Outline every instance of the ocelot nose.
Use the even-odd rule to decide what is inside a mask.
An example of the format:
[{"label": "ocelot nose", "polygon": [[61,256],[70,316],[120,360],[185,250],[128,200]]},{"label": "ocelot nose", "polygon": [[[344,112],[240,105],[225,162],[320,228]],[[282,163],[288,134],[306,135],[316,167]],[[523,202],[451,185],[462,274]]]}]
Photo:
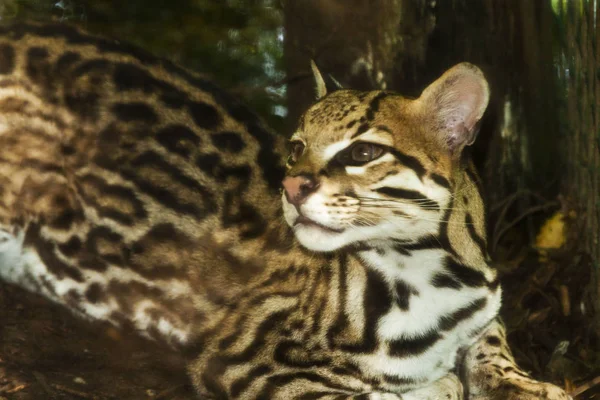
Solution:
[{"label": "ocelot nose", "polygon": [[296,206],[297,206],[303,203],[311,193],[315,192],[319,185],[313,176],[306,175],[300,175],[296,176],[291,176],[287,177],[283,180],[283,184],[288,202]]}]

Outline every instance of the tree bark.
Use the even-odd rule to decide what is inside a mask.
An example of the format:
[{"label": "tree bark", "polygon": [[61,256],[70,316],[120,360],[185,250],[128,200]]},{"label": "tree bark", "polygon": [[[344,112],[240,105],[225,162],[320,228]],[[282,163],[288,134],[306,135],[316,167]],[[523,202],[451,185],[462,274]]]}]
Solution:
[{"label": "tree bark", "polygon": [[[288,81],[287,96],[289,131],[293,129],[300,115],[315,100],[314,84],[310,70],[310,59],[314,60],[324,75],[328,74],[345,86],[355,89],[369,90],[389,87],[394,78],[394,72],[406,65],[414,65],[415,60],[423,60],[428,32],[432,29],[434,21],[427,19],[428,9],[424,0],[289,0],[284,3],[285,44],[284,51]],[[402,60],[410,60],[410,64],[405,64]]]},{"label": "tree bark", "polygon": [[[557,53],[558,79],[561,84],[559,93],[562,100],[560,109],[562,136],[561,144],[565,150],[566,167],[563,172],[561,181],[564,195],[575,204],[580,224],[576,233],[595,270],[597,286],[595,315],[600,315],[600,282],[597,277],[600,270],[600,90],[600,49],[600,24],[597,20],[600,4],[591,2],[560,2],[559,19],[559,31],[560,45]],[[600,325],[596,327],[600,333]]]}]

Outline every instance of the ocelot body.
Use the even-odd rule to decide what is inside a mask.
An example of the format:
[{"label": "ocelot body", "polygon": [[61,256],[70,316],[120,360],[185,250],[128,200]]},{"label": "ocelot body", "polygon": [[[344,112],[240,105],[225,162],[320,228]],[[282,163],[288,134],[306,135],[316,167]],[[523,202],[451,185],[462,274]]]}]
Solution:
[{"label": "ocelot body", "polygon": [[472,143],[489,96],[486,80],[477,68],[463,63],[446,72],[414,101],[393,93],[342,90],[327,94],[317,72],[320,100],[306,112],[291,140],[287,166],[284,140],[264,127],[253,114],[206,79],[139,50],[62,25],[17,24],[0,28],[0,278],[42,294],[85,317],[104,320],[172,344],[188,354],[190,376],[199,394],[218,399],[305,399],[382,398],[410,400],[463,397],[463,384],[471,398],[490,399],[568,398],[559,388],[532,380],[515,366],[497,316],[501,294],[496,271],[490,267],[486,249],[484,208],[476,173],[462,149]]}]

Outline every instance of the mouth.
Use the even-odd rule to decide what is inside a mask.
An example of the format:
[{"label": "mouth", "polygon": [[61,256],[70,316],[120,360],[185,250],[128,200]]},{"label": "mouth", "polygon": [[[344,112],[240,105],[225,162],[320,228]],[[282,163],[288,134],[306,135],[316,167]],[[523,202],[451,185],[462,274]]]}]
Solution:
[{"label": "mouth", "polygon": [[297,225],[311,226],[316,227],[322,230],[334,233],[341,233],[345,230],[343,229],[337,229],[328,227],[320,224],[306,217],[307,216],[300,215],[296,220],[294,223],[294,227],[299,226]]}]

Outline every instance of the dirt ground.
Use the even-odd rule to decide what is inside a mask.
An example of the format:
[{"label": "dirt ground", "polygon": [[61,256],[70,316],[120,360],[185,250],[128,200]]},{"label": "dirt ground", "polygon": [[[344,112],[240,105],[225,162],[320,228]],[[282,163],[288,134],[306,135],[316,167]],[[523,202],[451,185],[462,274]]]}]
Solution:
[{"label": "dirt ground", "polygon": [[101,400],[115,399],[122,400],[173,400],[196,399],[186,377],[183,360],[167,348],[155,343],[133,337],[121,337],[118,332],[106,325],[81,321],[62,308],[40,297],[6,285],[0,285],[0,400],[84,400],[88,399]]}]

